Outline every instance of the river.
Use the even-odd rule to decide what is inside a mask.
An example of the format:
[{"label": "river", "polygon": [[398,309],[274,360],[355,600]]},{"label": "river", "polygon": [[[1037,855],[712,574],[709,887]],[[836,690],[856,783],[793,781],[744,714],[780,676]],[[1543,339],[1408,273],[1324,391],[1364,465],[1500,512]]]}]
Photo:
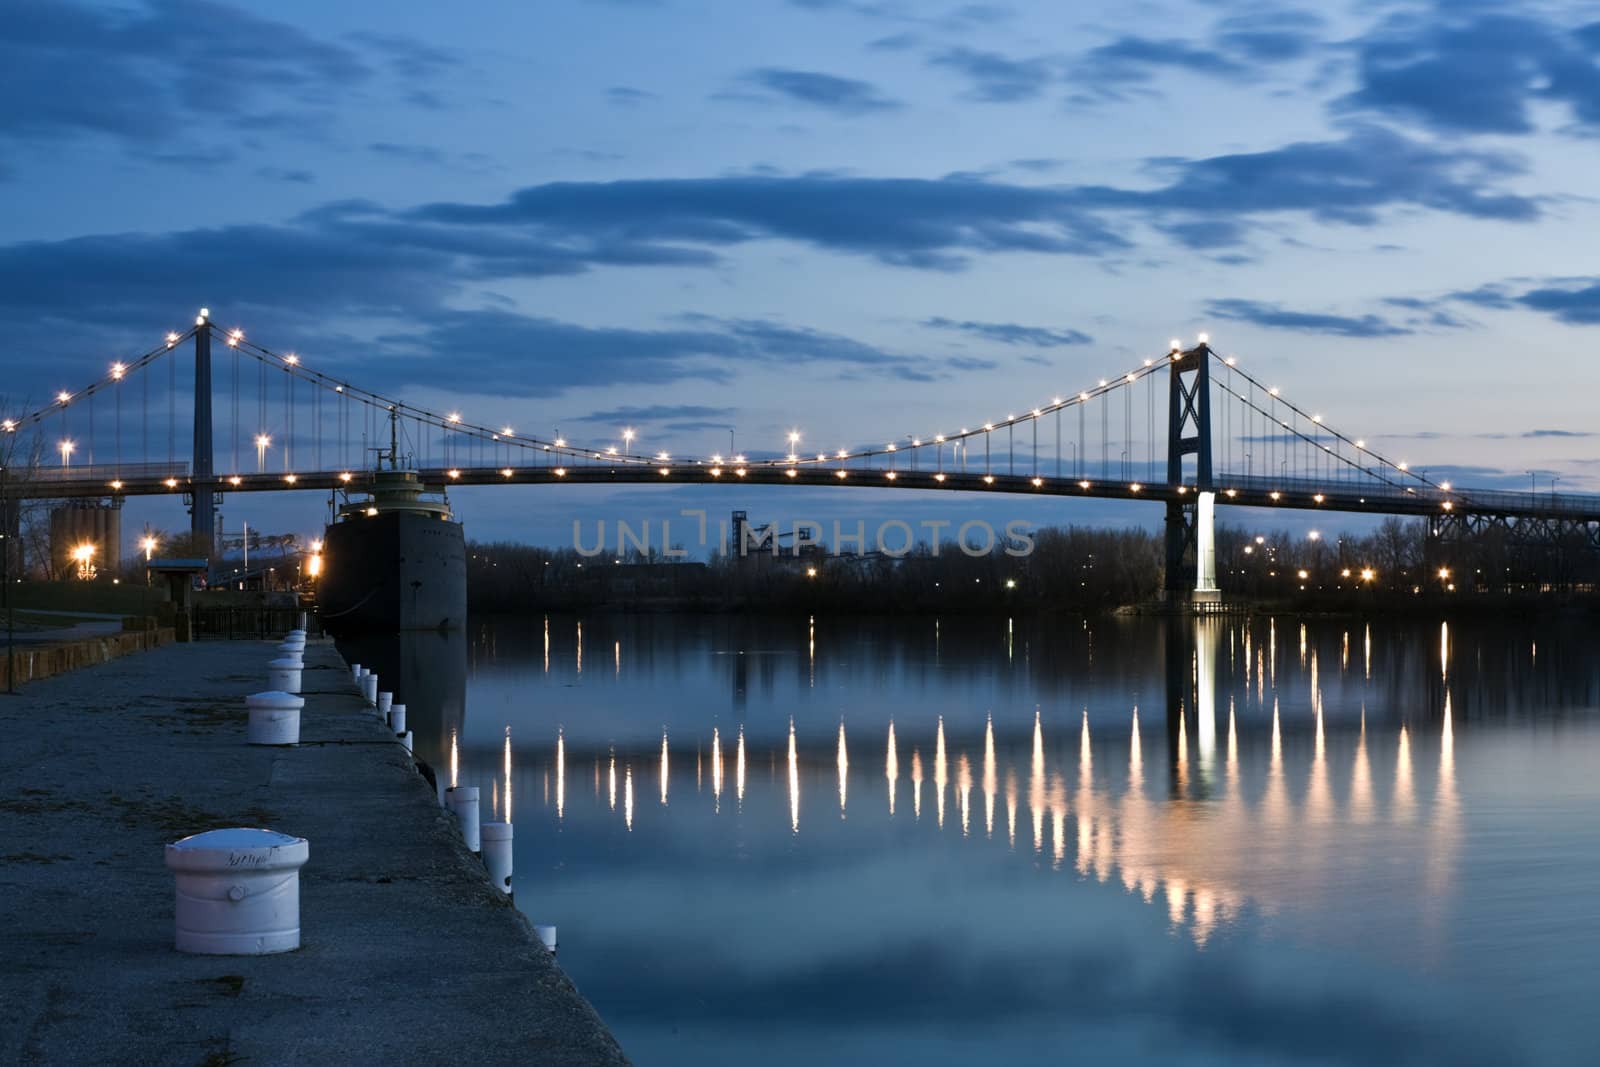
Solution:
[{"label": "river", "polygon": [[510,809],[515,825],[515,902],[535,921],[559,926],[559,960],[638,1064],[811,1064],[1026,1062],[1274,1063],[1315,1058],[1334,1063],[1566,1063],[1592,1054],[1600,943],[1600,667],[1591,626],[1261,617],[1246,621],[746,618],[662,615],[592,615],[474,622],[463,636],[418,635],[351,653],[400,681],[422,759],[482,792],[485,820]]}]

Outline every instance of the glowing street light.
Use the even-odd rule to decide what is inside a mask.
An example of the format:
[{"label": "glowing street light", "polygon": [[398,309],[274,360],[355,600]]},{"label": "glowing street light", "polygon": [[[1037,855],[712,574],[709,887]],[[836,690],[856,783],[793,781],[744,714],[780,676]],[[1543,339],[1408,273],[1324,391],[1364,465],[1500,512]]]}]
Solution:
[{"label": "glowing street light", "polygon": [[58,446],[62,459],[62,467],[68,467],[70,456],[76,447],[75,443],[69,439],[63,439]]},{"label": "glowing street light", "polygon": [[91,580],[95,574],[93,559],[96,549],[94,544],[86,542],[74,547],[70,556],[77,565],[77,577],[81,580]]},{"label": "glowing street light", "polygon": [[147,564],[151,562],[153,552],[159,543],[154,536],[147,535],[140,541],[140,546],[144,551]]},{"label": "glowing street light", "polygon": [[264,470],[264,460],[265,454],[271,443],[271,438],[265,434],[258,434],[254,441],[258,455],[258,473]]}]

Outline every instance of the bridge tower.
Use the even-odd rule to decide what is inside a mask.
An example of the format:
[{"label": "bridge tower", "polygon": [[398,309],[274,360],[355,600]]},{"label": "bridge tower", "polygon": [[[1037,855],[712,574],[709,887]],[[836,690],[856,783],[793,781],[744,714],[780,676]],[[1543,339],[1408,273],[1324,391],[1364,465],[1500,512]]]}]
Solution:
[{"label": "bridge tower", "polygon": [[[1187,351],[1175,347],[1169,358],[1168,485],[1176,486],[1192,485],[1197,491],[1166,503],[1166,548],[1165,595],[1170,602],[1191,598],[1196,602],[1214,602],[1220,598],[1215,581],[1214,516],[1215,489],[1212,460],[1210,364],[1212,352],[1205,340]],[[1186,457],[1194,456],[1193,474],[1186,473]]]},{"label": "bridge tower", "polygon": [[194,336],[195,354],[193,457],[191,492],[191,536],[196,547],[209,560],[215,555],[215,509],[211,357],[211,326],[207,311],[203,308],[197,319]]}]

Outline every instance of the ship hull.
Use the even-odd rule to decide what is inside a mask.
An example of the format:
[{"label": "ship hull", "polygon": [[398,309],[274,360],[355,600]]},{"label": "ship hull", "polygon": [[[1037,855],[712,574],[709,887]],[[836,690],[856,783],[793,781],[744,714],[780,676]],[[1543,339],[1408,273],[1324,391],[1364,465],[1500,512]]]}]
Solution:
[{"label": "ship hull", "polygon": [[322,570],[317,587],[318,610],[322,626],[334,634],[458,629],[464,626],[466,614],[466,574],[464,537],[462,525],[425,514],[397,511],[336,522],[325,529]]}]

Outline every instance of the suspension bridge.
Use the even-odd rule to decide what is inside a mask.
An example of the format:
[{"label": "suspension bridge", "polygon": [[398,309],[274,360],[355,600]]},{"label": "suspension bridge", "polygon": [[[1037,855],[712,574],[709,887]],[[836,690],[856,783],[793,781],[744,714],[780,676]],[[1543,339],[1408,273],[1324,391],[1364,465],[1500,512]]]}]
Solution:
[{"label": "suspension bridge", "polygon": [[1215,597],[1212,530],[1216,505],[1427,516],[1432,537],[1460,536],[1498,527],[1516,541],[1579,537],[1600,551],[1600,494],[1477,490],[1437,480],[1329,425],[1315,410],[1289,399],[1213,348],[1204,335],[1190,347],[1178,343],[1120,373],[1040,398],[1002,416],[828,451],[802,451],[800,432],[789,433],[787,451],[686,456],[636,451],[631,428],[602,443],[477,424],[459,412],[430,410],[320,370],[295,353],[275,351],[213,321],[203,309],[192,326],[136,356],[113,363],[90,383],[13,414],[0,412],[0,491],[13,500],[182,495],[196,544],[215,544],[216,509],[225,494],[296,491],[360,492],[369,482],[372,453],[398,438],[400,456],[436,491],[455,486],[637,483],[847,486],[900,490],[999,493],[1150,501],[1165,506],[1168,593]]}]

